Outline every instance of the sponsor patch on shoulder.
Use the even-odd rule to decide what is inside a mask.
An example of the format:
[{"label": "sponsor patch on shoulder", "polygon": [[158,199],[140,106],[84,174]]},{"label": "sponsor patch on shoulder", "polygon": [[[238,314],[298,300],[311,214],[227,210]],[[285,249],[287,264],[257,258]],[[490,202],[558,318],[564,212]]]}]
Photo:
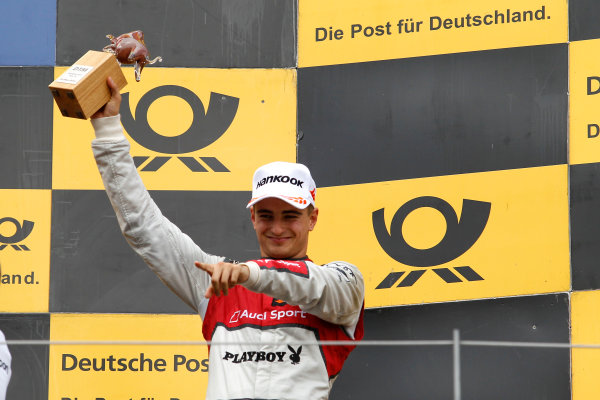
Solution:
[{"label": "sponsor patch on shoulder", "polygon": [[309,272],[307,264],[301,260],[289,260],[267,259],[261,259],[255,261],[261,269],[266,269],[275,270],[278,272],[283,272],[290,273],[308,278],[309,276]]},{"label": "sponsor patch on shoulder", "polygon": [[357,284],[357,279],[352,269],[347,265],[343,263],[336,262],[332,262],[325,265],[325,267],[335,270],[337,272],[340,282],[350,283]]}]

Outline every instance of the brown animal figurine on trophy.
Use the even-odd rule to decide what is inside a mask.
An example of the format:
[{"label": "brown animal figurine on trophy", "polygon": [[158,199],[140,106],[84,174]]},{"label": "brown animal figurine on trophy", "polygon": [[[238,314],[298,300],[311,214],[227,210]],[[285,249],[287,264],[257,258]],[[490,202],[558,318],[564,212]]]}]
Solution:
[{"label": "brown animal figurine on trophy", "polygon": [[141,78],[141,74],[142,70],[146,64],[153,64],[156,62],[162,62],[162,58],[160,56],[153,59],[149,58],[150,54],[144,42],[144,35],[141,30],[138,30],[123,34],[116,37],[110,34],[106,36],[111,42],[111,44],[104,47],[103,51],[114,54],[120,64],[134,64],[135,74],[135,79],[139,82]]}]

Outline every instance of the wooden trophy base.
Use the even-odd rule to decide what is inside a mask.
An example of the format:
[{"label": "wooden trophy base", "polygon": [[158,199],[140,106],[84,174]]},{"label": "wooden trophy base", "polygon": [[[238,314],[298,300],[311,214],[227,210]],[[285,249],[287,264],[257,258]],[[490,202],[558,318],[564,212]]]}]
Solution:
[{"label": "wooden trophy base", "polygon": [[110,89],[105,81],[109,75],[120,89],[128,84],[114,55],[110,53],[90,50],[51,84],[49,86],[56,103],[63,116],[82,119],[87,119],[108,102],[111,96]]}]

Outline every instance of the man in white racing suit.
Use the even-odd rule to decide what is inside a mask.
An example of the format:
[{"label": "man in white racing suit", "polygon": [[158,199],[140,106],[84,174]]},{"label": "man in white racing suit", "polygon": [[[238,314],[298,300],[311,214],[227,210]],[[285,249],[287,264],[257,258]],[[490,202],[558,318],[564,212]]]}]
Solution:
[{"label": "man in white racing suit", "polygon": [[364,283],[361,273],[354,265],[340,261],[318,266],[307,257],[308,235],[317,222],[318,210],[315,206],[315,185],[308,169],[301,164],[277,162],[260,167],[254,174],[252,198],[247,205],[259,244],[262,259],[236,263],[223,257],[207,254],[184,233],[164,217],[147,192],[133,162],[120,122],[119,110],[121,97],[117,87],[109,77],[108,84],[112,92],[111,100],[91,118],[96,137],[92,142],[92,148],[105,188],[116,214],[121,230],[130,245],[166,285],[201,316],[205,340],[217,342],[209,348],[209,377],[206,399],[327,399],[332,385],[354,345],[321,346],[316,342],[334,340],[355,341],[363,338]]}]

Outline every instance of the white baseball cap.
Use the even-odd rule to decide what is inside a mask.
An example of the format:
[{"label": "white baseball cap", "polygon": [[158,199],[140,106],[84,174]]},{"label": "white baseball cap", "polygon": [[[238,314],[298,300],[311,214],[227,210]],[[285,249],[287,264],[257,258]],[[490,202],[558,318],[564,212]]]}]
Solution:
[{"label": "white baseball cap", "polygon": [[278,198],[299,209],[304,209],[310,204],[315,205],[316,186],[307,167],[302,164],[277,161],[259,167],[255,172],[253,178],[253,186],[252,197],[246,208],[249,208],[256,203],[266,198]]}]

